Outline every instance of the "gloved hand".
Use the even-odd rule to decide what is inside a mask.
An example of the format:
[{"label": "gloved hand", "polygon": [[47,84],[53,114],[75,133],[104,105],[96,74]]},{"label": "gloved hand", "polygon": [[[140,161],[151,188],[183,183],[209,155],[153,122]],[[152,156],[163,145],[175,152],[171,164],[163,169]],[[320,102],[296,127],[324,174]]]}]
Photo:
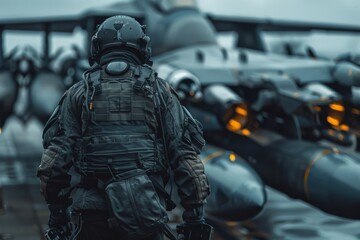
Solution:
[{"label": "gloved hand", "polygon": [[49,204],[48,207],[50,211],[50,215],[48,223],[49,228],[66,229],[68,221],[69,221],[67,213],[67,205],[61,205],[53,204]]},{"label": "gloved hand", "polygon": [[201,207],[197,207],[185,210],[183,213],[182,217],[184,222],[184,224],[194,224],[205,223],[203,206],[199,206]]},{"label": "gloved hand", "polygon": [[[192,240],[195,239],[200,240],[204,239],[202,237],[206,235],[202,232],[203,225],[207,225],[204,218],[203,210],[203,206],[192,208],[184,211],[182,217],[184,222],[181,224],[177,226],[178,240]],[[193,237],[190,239],[190,235],[191,236]]]}]

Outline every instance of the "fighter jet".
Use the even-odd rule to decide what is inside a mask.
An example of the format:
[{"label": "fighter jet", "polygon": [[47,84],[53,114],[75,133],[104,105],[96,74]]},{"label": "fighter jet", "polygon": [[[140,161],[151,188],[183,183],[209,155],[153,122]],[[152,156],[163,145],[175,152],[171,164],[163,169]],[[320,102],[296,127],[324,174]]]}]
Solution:
[{"label": "fighter jet", "polygon": [[[350,85],[358,81],[353,77],[344,78],[344,72],[351,70],[355,72],[356,67],[325,61],[317,61],[298,59],[291,59],[247,49],[226,50],[221,48],[216,42],[214,29],[207,19],[195,9],[187,7],[174,8],[168,11],[152,2],[138,1],[146,9],[144,22],[147,26],[147,32],[153,40],[154,64],[160,75],[173,86],[192,114],[203,123],[207,141],[217,146],[234,151],[250,163],[267,184],[295,198],[299,198],[329,213],[348,218],[360,218],[360,212],[353,210],[358,208],[360,193],[356,183],[359,177],[360,165],[357,159],[333,147],[323,147],[318,142],[323,139],[339,145],[350,146],[355,144],[355,137],[346,124],[337,119],[344,108],[341,103],[345,98],[344,94],[330,88],[328,82],[335,83],[342,86]],[[345,182],[341,176],[347,176]],[[326,182],[334,182],[330,186]]]},{"label": "fighter jet", "polygon": [[[334,105],[330,105],[324,116],[326,115],[325,124],[336,130],[337,134],[332,134],[324,137],[334,142],[336,138],[342,138],[342,134],[339,135],[337,130],[341,130],[345,131],[350,128],[358,140],[353,144],[359,150],[359,134],[358,127],[359,116],[358,112],[359,108],[359,61],[355,54],[343,54],[334,59],[319,55],[314,47],[308,45],[300,41],[283,43],[281,52],[287,55],[287,59],[271,59],[277,63],[270,66],[267,62],[261,71],[273,71],[276,69],[290,75],[295,78],[298,86],[306,86],[320,84],[324,86],[339,95],[339,99],[337,100],[338,108]],[[360,33],[360,27],[354,24],[352,25],[297,22],[289,22],[272,20],[264,21],[244,19],[240,17],[233,17],[217,15],[211,15],[210,19],[218,31],[233,31],[239,36],[238,40],[235,44],[237,48],[258,50],[265,53],[267,50],[264,42],[261,36],[265,34],[275,32],[279,35],[289,33],[289,32],[303,34],[317,33],[317,31],[324,31],[327,33],[348,34],[356,34]],[[302,67],[297,69],[291,66],[293,62]],[[315,90],[320,94],[324,93],[328,90],[322,89]],[[242,39],[254,39],[257,41],[245,41]],[[305,68],[302,66],[310,66]]]},{"label": "fighter jet", "polygon": [[[211,171],[224,177],[228,169],[234,169],[233,176],[244,171],[240,170],[243,161],[234,167],[231,159],[243,157],[261,175],[269,174],[269,177],[261,176],[270,185],[294,197],[301,198],[324,210],[341,216],[349,214],[349,209],[354,207],[353,198],[339,199],[339,207],[332,212],[333,203],[326,198],[340,193],[341,186],[334,189],[324,189],[319,196],[313,193],[323,186],[330,186],[325,181],[339,182],[338,176],[325,176],[335,168],[330,167],[324,176],[322,172],[326,164],[314,165],[326,159],[350,169],[354,162],[332,148],[323,148],[311,139],[312,127],[323,128],[320,121],[322,114],[336,101],[342,98],[334,91],[319,91],[317,87],[308,89],[297,83],[297,79],[292,76],[293,72],[306,70],[301,79],[310,80],[318,78],[320,73],[328,70],[328,63],[322,62],[317,64],[312,61],[303,61],[293,60],[288,64],[288,58],[269,55],[246,49],[231,51],[220,48],[212,38],[215,32],[204,18],[191,8],[185,11],[169,11],[175,15],[159,12],[153,20],[148,19],[141,6],[127,3],[128,9],[119,3],[118,10],[112,6],[112,14],[131,13],[139,20],[148,25],[148,33],[156,40],[151,25],[151,21],[158,23],[166,18],[169,24],[173,24],[177,27],[168,27],[166,23],[160,28],[164,37],[172,37],[173,42],[157,44],[166,48],[157,52],[156,41],[153,49],[155,53],[154,64],[162,78],[168,81],[178,91],[179,96],[194,116],[202,122],[208,142],[216,146],[209,146],[209,154],[201,157],[205,160],[210,158],[205,165],[212,177]],[[97,22],[108,16],[102,12],[85,13],[83,17],[88,33],[92,32]],[[221,199],[237,199],[230,195],[242,197],[236,192],[216,191],[213,207]],[[223,210],[225,218],[231,219],[233,215],[226,215],[231,209],[222,209],[220,205],[206,211],[220,218]],[[235,181],[221,182],[214,175],[213,185],[218,184],[216,189],[228,189],[229,184],[243,180],[240,175]],[[352,144],[352,133],[342,133],[344,137],[337,138],[335,133],[333,140],[340,140],[341,144]],[[298,145],[304,146],[309,152],[298,152],[299,160],[293,161],[294,155],[289,153]],[[248,171],[256,181],[251,182],[262,192],[255,172]],[[188,38],[189,42],[175,42],[183,36],[192,36],[195,40]],[[215,157],[211,153],[224,150],[223,156]],[[288,131],[281,132],[282,127],[289,127],[291,136],[287,136]],[[260,207],[264,201],[249,201]],[[280,177],[274,181],[272,172],[277,172]],[[292,115],[303,119],[299,122],[292,120]],[[287,143],[288,139],[294,140],[283,148],[282,144]],[[246,90],[252,87],[251,94],[246,95]],[[354,171],[350,171],[349,175],[357,174],[356,166]],[[196,39],[199,30],[201,42]],[[352,193],[357,194],[358,190],[353,188]],[[302,179],[307,172],[307,180]],[[260,193],[260,199],[266,199]],[[271,145],[276,138],[276,145]],[[349,186],[354,187],[350,180]],[[288,100],[292,104],[285,104]],[[296,183],[295,187],[289,183]],[[185,27],[193,24],[194,27]],[[313,197],[316,201],[311,202]]]},{"label": "fighter jet", "polygon": [[[213,193],[209,199],[209,203],[207,206],[207,215],[223,221],[240,221],[254,217],[260,213],[266,202],[265,186],[260,178],[245,161],[235,153],[224,148],[213,146],[209,144],[200,156],[203,161],[211,183]],[[28,86],[30,101],[30,108],[34,116],[43,122],[49,117],[58,100],[67,87],[67,81],[63,81],[59,76],[66,76],[65,79],[72,78],[72,82],[78,81],[78,72],[81,68],[78,60],[84,60],[83,56],[77,55],[73,61],[71,58],[63,57],[59,53],[54,57],[48,56],[48,36],[51,29],[57,29],[57,25],[51,25],[49,21],[42,29],[46,32],[44,40],[45,46],[42,62],[44,65],[37,70]],[[8,23],[7,28],[27,27],[32,28],[43,24],[35,25],[37,24],[19,26],[17,22],[13,24]],[[50,63],[57,60],[61,63],[64,68],[50,68]],[[41,219],[38,215],[38,220],[37,224],[43,224],[44,210],[42,207],[36,214],[41,214]],[[75,72],[68,69],[62,72],[66,65],[74,66]],[[11,214],[1,218],[0,221],[10,221]],[[13,187],[5,186],[4,193],[12,191]],[[4,161],[5,165],[10,165],[9,161]],[[21,183],[25,183],[27,178],[23,178]],[[5,204],[9,204],[9,200],[5,198]],[[85,15],[84,19],[89,19],[88,15]],[[77,22],[81,25],[83,20]],[[31,200],[37,202],[38,198]],[[76,59],[76,57],[81,57],[81,59]],[[38,152],[35,148],[33,152]],[[10,211],[5,208],[5,212]],[[222,177],[227,175],[227,178]]]}]

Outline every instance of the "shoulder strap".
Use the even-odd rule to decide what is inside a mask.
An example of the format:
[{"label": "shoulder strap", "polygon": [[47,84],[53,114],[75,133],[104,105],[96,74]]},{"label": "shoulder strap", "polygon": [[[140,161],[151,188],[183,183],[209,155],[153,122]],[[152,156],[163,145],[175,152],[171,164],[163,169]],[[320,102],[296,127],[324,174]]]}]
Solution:
[{"label": "shoulder strap", "polygon": [[[90,121],[91,115],[90,111],[92,110],[93,100],[94,95],[102,93],[101,92],[101,81],[100,77],[101,72],[98,68],[98,70],[90,72],[84,79],[86,89],[85,98],[85,108],[87,112],[85,113],[87,116],[86,118],[82,118],[83,122],[82,127],[82,134],[83,136],[88,127]],[[90,89],[91,91],[91,96],[90,93]]]},{"label": "shoulder strap", "polygon": [[96,72],[91,72],[89,75],[90,80],[90,84],[91,84],[94,90],[93,89],[94,93],[92,94],[97,94],[101,93],[101,86],[100,75],[100,71],[94,71]]},{"label": "shoulder strap", "polygon": [[163,195],[165,202],[167,212],[173,210],[176,206],[175,202],[171,199],[171,194],[170,194],[166,191],[164,186],[163,186],[155,179],[150,175],[149,177],[151,181],[152,182],[154,187],[157,191],[159,193]]},{"label": "shoulder strap", "polygon": [[[170,162],[167,150],[167,143],[164,132],[163,117],[161,110],[160,98],[161,99],[163,103],[164,101],[159,93],[160,91],[159,82],[158,84],[158,80],[154,75],[155,87],[154,95],[155,101],[155,108],[158,115],[160,128],[161,128],[161,135],[164,148],[165,165],[168,169],[170,172]],[[169,211],[173,210],[176,206],[176,204],[172,201],[171,197],[172,193],[172,184],[171,187],[170,193],[167,193],[164,187],[163,187],[158,183],[155,182],[157,181],[152,181],[156,183],[154,184],[155,188],[165,196],[165,199],[167,211]]]},{"label": "shoulder strap", "polygon": [[137,66],[134,72],[134,77],[135,75],[136,80],[133,87],[134,87],[134,89],[138,91],[143,89],[144,86],[146,81],[151,79],[153,74],[153,70],[149,67],[145,65],[141,65],[143,66]]},{"label": "shoulder strap", "polygon": [[165,160],[166,162],[165,164],[168,169],[170,167],[170,163],[169,158],[167,152],[167,143],[164,132],[163,117],[161,110],[161,103],[160,98],[163,102],[163,100],[160,94],[159,95],[160,89],[157,79],[155,79],[155,89],[154,93],[155,103],[155,109],[157,113],[159,121],[160,128],[161,130],[161,135],[164,147]]}]

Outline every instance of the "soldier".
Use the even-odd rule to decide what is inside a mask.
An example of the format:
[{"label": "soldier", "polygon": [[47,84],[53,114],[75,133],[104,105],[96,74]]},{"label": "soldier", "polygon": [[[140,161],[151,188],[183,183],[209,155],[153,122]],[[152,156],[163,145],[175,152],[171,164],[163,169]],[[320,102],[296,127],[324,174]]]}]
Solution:
[{"label": "soldier", "polygon": [[[133,18],[126,16],[115,16],[107,19],[97,28],[91,40],[90,70],[84,72],[84,80],[71,87],[64,95],[53,115],[45,126],[43,137],[44,152],[37,172],[41,182],[41,191],[50,209],[49,228],[60,230],[65,229],[68,221],[67,209],[79,214],[78,230],[72,236],[78,234],[77,239],[94,239],[99,240],[122,239],[163,239],[162,229],[168,220],[166,211],[174,207],[169,195],[164,188],[172,171],[184,211],[183,216],[183,226],[193,226],[203,222],[203,206],[209,193],[209,188],[203,165],[198,156],[205,143],[198,122],[180,105],[176,92],[151,69],[149,38],[144,32],[144,28]],[[69,171],[73,167],[82,180],[69,192],[71,178]]]}]

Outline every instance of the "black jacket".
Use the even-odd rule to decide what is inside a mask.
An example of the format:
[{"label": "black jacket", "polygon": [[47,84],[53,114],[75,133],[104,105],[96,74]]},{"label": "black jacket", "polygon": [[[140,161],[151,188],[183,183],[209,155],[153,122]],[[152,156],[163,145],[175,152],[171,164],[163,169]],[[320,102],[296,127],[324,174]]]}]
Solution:
[{"label": "black jacket", "polygon": [[[70,88],[65,94],[63,101],[59,107],[60,113],[58,120],[59,128],[56,133],[45,146],[40,165],[38,169],[38,175],[41,181],[41,190],[48,204],[67,204],[70,198],[68,189],[77,175],[69,172],[75,160],[74,151],[75,144],[79,138],[82,138],[82,125],[81,114],[83,110],[86,90],[84,82],[81,81]],[[159,93],[164,101],[161,104],[162,113],[164,120],[163,124],[171,170],[173,171],[174,176],[174,180],[178,188],[178,192],[182,206],[186,209],[202,205],[209,193],[209,188],[203,165],[192,145],[190,141],[184,137],[186,131],[185,126],[186,121],[186,116],[174,90],[165,82],[161,79],[157,78],[159,89]],[[79,187],[72,192],[73,208],[80,209],[106,209],[105,197],[103,193],[97,189],[86,189]]]}]

